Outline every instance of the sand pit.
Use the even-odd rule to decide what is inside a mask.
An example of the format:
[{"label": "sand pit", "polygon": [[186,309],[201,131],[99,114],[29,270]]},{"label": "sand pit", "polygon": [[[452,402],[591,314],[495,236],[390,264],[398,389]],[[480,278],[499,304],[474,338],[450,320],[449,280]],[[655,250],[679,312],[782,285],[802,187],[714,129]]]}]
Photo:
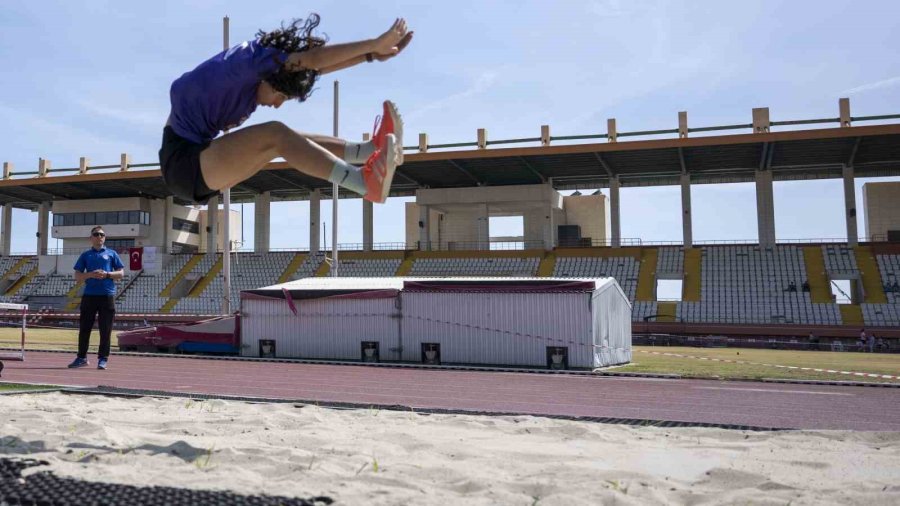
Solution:
[{"label": "sand pit", "polygon": [[0,396],[0,456],[37,458],[50,461],[49,469],[59,476],[132,485],[156,485],[299,497],[326,495],[346,504],[635,504],[658,503],[689,504],[747,503],[761,504],[900,504],[900,433],[848,432],[746,432],[715,429],[638,427],[524,417],[432,415],[380,410],[340,410],[304,405],[147,398],[136,399],[51,393]]}]

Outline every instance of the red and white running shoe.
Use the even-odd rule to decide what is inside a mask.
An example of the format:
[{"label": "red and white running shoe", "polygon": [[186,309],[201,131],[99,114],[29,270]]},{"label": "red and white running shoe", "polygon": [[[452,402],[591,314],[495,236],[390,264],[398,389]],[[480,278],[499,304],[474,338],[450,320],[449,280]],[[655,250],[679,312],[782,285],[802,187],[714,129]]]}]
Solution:
[{"label": "red and white running shoe", "polygon": [[393,178],[398,164],[398,153],[401,149],[394,134],[389,133],[384,136],[382,148],[376,150],[368,159],[363,167],[363,174],[367,189],[367,193],[363,198],[374,203],[383,203],[388,196]]},{"label": "red and white running shoe", "polygon": [[[399,147],[399,153],[397,165],[402,165],[404,161],[403,156],[403,123],[402,118],[397,110],[396,106],[390,99],[383,102],[383,115],[376,119],[376,127],[374,128],[373,139],[376,149],[381,149],[384,145],[384,139],[387,134],[393,134],[396,138],[396,143]],[[380,124],[378,123],[380,118]]]}]

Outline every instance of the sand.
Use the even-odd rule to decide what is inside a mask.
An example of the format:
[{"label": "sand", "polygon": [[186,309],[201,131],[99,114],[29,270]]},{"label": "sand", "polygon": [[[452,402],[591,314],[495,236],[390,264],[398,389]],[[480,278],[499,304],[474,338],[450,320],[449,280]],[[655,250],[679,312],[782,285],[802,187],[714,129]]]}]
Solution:
[{"label": "sand", "polygon": [[381,410],[339,410],[310,405],[268,404],[177,398],[124,398],[52,393],[0,396],[0,456],[44,459],[50,464],[30,471],[51,470],[59,476],[124,484],[169,486],[300,497],[327,495],[344,504],[510,504],[514,505],[629,504],[900,504],[900,433],[827,431],[803,432],[749,432],[702,428],[665,429],[523,417],[433,415]]}]

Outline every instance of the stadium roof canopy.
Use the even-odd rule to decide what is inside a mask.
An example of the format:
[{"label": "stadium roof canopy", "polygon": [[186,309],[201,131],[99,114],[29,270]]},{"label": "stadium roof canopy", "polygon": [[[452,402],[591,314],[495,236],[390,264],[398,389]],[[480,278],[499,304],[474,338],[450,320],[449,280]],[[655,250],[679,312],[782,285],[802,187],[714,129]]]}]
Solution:
[{"label": "stadium roof canopy", "polygon": [[[690,173],[692,184],[752,182],[756,170],[771,168],[775,181],[841,178],[844,165],[853,165],[856,177],[900,176],[900,124],[875,125],[728,135],[527,147],[448,150],[408,153],[391,189],[394,196],[414,195],[416,188],[443,188],[537,184],[549,182],[557,189],[587,189],[608,187],[611,177],[618,177],[622,187],[679,185],[682,172]],[[61,172],[75,172],[79,169],[52,169],[48,175],[35,177],[33,172],[14,174],[12,178],[0,180],[0,203],[33,210],[41,202],[68,199],[92,199],[141,196],[161,199],[170,195],[158,170],[138,167],[153,167],[159,164],[139,164],[126,171],[98,172],[118,166],[91,167],[86,174],[54,175]],[[274,162],[248,180],[232,189],[232,202],[252,201],[256,194],[269,190],[273,200],[306,200],[314,188],[330,194],[331,183],[299,173],[283,162]]]}]

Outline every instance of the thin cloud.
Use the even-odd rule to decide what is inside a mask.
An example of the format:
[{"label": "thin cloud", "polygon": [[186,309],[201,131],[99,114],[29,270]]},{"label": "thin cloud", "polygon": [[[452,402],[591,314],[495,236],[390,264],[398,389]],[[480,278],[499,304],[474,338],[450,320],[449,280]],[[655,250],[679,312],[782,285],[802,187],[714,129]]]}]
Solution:
[{"label": "thin cloud", "polygon": [[135,125],[141,127],[157,129],[161,129],[165,122],[165,112],[153,111],[155,112],[142,111],[138,111],[134,109],[119,109],[96,103],[83,100],[79,100],[78,104],[86,110],[96,115]]},{"label": "thin cloud", "polygon": [[626,9],[624,7],[624,2],[620,0],[595,0],[588,3],[587,10],[592,14],[602,17],[617,17],[626,13]]},{"label": "thin cloud", "polygon": [[498,70],[490,70],[479,75],[471,86],[463,91],[443,98],[430,103],[413,111],[407,115],[408,119],[418,118],[426,113],[431,111],[445,108],[457,101],[477,95],[485,92],[493,86],[498,80],[500,73]]},{"label": "thin cloud", "polygon": [[[80,156],[88,155],[88,149],[93,153],[102,153],[110,160],[91,160],[97,163],[117,163],[120,153],[129,153],[136,157],[141,157],[140,161],[133,158],[134,163],[142,163],[155,160],[155,146],[148,148],[148,145],[138,144],[118,139],[104,137],[93,134],[80,127],[73,126],[48,120],[24,111],[0,104],[0,113],[10,122],[19,125],[20,130],[27,131],[30,139],[44,139],[50,149],[57,153],[62,152],[76,153]],[[60,160],[54,165],[66,165],[65,161]],[[43,154],[34,152],[35,159]],[[77,155],[73,157],[77,163]]]},{"label": "thin cloud", "polygon": [[[628,51],[639,58],[618,61],[613,73],[594,73],[594,79],[587,85],[580,83],[571,86],[567,96],[591,96],[590,103],[568,103],[569,111],[553,122],[559,132],[572,133],[605,132],[607,118],[614,116],[610,111],[623,104],[649,96],[662,90],[671,90],[702,75],[706,86],[710,87],[727,78],[729,71],[722,55],[726,49],[704,45],[688,45],[680,48],[677,42],[679,34],[672,29],[672,21],[675,17],[672,5],[663,2],[629,3],[614,0],[597,0],[586,5],[590,13],[607,16],[629,16],[640,22],[636,25],[634,20],[606,21],[615,35],[627,33],[622,27],[640,26],[643,32],[652,33],[652,37],[639,38],[629,43]],[[723,28],[709,27],[703,32],[711,40],[725,40],[729,34]],[[586,71],[573,66],[559,73],[577,75]],[[596,82],[603,82],[603,94],[595,94]],[[721,70],[710,80],[708,69],[714,67]],[[621,128],[628,118],[619,118]]]},{"label": "thin cloud", "polygon": [[841,92],[843,94],[855,94],[867,92],[879,89],[889,88],[900,84],[900,76],[861,85]]}]

